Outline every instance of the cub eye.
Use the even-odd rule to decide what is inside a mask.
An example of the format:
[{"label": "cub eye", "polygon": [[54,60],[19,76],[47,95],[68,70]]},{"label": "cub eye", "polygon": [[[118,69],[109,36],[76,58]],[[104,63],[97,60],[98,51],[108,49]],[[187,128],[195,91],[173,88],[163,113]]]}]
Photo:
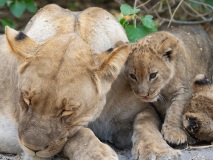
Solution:
[{"label": "cub eye", "polygon": [[151,73],[149,77],[150,80],[155,78],[156,77],[158,72],[154,72],[156,73]]},{"label": "cub eye", "polygon": [[137,81],[137,77],[133,74],[131,74],[133,73],[129,74],[130,78],[135,81]]}]

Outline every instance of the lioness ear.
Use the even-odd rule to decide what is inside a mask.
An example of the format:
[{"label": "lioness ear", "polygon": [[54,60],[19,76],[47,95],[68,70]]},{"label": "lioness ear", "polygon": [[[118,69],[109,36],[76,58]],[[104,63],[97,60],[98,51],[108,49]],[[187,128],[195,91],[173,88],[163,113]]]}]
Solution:
[{"label": "lioness ear", "polygon": [[210,90],[211,87],[213,90],[213,86],[212,83],[206,76],[202,74],[198,74],[195,78],[194,80],[193,87],[193,91],[195,92],[207,90]]},{"label": "lioness ear", "polygon": [[115,79],[116,79],[125,63],[128,57],[129,53],[129,49],[128,45],[124,44],[126,45],[120,46],[121,47],[115,49],[110,53],[104,53],[100,55],[99,54],[100,62],[99,68],[96,71],[97,74],[99,79],[100,79],[101,83],[105,83],[104,84],[103,86],[107,86],[108,87],[103,90],[107,91],[109,90],[111,85]]},{"label": "lioness ear", "polygon": [[163,41],[162,39],[162,43],[159,45],[161,46],[160,49],[160,53],[162,54],[162,58],[167,61],[172,61],[174,57],[177,52],[176,53],[175,49],[178,43],[178,40],[176,38],[172,37],[166,37]]},{"label": "lioness ear", "polygon": [[6,38],[13,54],[21,61],[24,61],[30,58],[35,54],[38,47],[38,45],[37,43],[22,32],[17,32],[16,30],[9,28],[11,27],[6,26],[5,28],[5,32]]}]

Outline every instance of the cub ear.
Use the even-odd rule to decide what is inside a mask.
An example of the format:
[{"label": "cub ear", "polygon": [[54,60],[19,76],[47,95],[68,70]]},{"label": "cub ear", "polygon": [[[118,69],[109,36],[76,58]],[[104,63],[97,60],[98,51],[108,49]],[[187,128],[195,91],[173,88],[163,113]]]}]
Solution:
[{"label": "cub ear", "polygon": [[30,38],[25,34],[22,32],[17,32],[16,30],[9,28],[11,27],[6,26],[5,29],[5,33],[8,44],[12,52],[18,59],[18,60],[23,61],[27,61],[25,60],[29,59],[34,56],[37,50],[38,46],[38,45],[35,41]]},{"label": "cub ear", "polygon": [[202,74],[198,74],[195,78],[194,80],[193,87],[193,91],[196,92],[207,90],[210,90],[211,87],[213,90],[213,86],[212,83],[206,76]]},{"label": "cub ear", "polygon": [[178,40],[176,38],[172,37],[165,37],[167,38],[163,39],[160,45],[160,53],[162,54],[162,58],[167,61],[172,61],[175,56],[177,52],[176,50],[175,52],[175,48],[176,48],[178,44]]},{"label": "cub ear", "polygon": [[129,55],[129,47],[126,43],[118,48],[116,48],[110,53],[105,53],[98,55],[99,63],[98,69],[95,71],[99,79],[105,88],[103,89],[107,92],[110,89],[111,85],[115,79],[116,79],[125,63]]}]

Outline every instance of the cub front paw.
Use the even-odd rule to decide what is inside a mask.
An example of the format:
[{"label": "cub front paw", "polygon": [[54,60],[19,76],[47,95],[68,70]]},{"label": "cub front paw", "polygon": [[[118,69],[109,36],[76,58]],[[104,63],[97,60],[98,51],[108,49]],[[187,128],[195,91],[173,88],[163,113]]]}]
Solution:
[{"label": "cub front paw", "polygon": [[177,127],[177,128],[170,126],[169,126],[166,124],[165,123],[162,127],[162,131],[161,132],[163,136],[166,141],[172,144],[176,144],[177,145],[185,143],[187,140],[187,135],[184,130],[181,129]]},{"label": "cub front paw", "polygon": [[181,153],[179,150],[175,150],[171,148],[171,147],[166,144],[166,142],[162,142],[158,141],[160,142],[149,143],[139,142],[141,143],[134,144],[132,151],[133,159],[136,160],[179,160],[180,158]]}]

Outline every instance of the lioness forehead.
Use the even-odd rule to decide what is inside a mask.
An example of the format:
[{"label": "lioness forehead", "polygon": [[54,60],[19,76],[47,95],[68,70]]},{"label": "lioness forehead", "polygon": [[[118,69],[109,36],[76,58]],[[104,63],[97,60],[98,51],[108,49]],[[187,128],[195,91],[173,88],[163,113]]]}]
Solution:
[{"label": "lioness forehead", "polygon": [[[71,35],[67,36],[65,35],[48,41],[42,45],[40,47],[35,55],[35,58],[27,64],[22,64],[22,73],[20,77],[20,84],[19,84],[23,91],[32,91],[37,93],[31,98],[37,101],[36,110],[42,110],[43,106],[51,106],[49,107],[45,107],[46,110],[50,110],[48,108],[60,107],[60,103],[64,98],[71,99],[74,101],[79,101],[79,97],[84,97],[85,99],[89,98],[86,96],[91,96],[97,92],[96,84],[91,73],[90,67],[92,58],[90,50],[87,44],[82,41],[77,35]],[[86,94],[90,91],[90,95]],[[91,87],[94,90],[90,90]],[[45,113],[44,111],[41,113]]]},{"label": "lioness forehead", "polygon": [[[38,112],[43,115],[51,113],[55,114],[55,111],[64,107],[62,104],[63,99],[67,99],[74,106],[77,102],[81,104],[85,101],[92,100],[97,93],[97,88],[96,84],[92,81],[88,74],[89,73],[75,75],[78,77],[61,77],[61,78],[57,80],[47,79],[42,79],[39,81],[36,77],[33,79],[29,81],[24,81],[26,82],[22,87],[21,91],[22,93],[21,98],[23,99],[24,97],[29,98],[32,102],[32,106],[36,112]],[[83,101],[82,99],[83,96]]]}]

